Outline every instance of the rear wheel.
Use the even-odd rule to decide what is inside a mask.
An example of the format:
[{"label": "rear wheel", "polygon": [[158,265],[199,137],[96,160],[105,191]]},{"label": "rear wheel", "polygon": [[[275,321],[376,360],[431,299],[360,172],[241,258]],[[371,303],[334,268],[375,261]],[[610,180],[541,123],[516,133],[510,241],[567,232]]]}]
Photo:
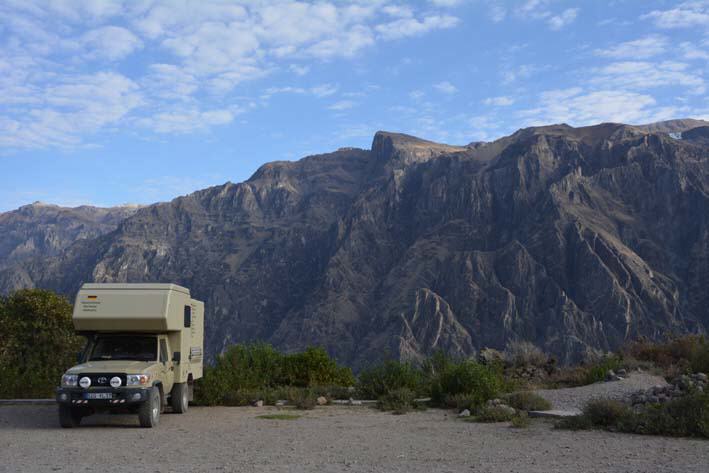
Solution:
[{"label": "rear wheel", "polygon": [[175,383],[171,391],[171,397],[170,401],[173,411],[177,413],[183,413],[187,411],[189,402],[189,392],[187,383]]},{"label": "rear wheel", "polygon": [[151,428],[158,426],[161,409],[161,396],[158,388],[155,387],[151,388],[148,400],[142,403],[139,408],[138,413],[139,420],[141,427]]},{"label": "rear wheel", "polygon": [[76,409],[64,404],[59,404],[59,421],[62,428],[71,428],[78,427],[81,422],[82,416]]}]

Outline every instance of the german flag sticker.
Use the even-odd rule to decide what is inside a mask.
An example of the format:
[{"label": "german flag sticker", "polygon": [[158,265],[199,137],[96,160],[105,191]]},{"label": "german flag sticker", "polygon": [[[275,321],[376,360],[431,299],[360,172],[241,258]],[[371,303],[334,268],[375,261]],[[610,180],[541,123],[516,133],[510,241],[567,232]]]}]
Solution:
[{"label": "german flag sticker", "polygon": [[98,299],[96,295],[89,295],[88,294],[87,299],[92,300]]}]

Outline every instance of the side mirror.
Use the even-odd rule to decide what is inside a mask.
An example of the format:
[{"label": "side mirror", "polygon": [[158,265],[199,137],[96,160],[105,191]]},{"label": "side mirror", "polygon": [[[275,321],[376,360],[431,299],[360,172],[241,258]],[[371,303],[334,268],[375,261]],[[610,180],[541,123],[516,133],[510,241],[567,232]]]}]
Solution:
[{"label": "side mirror", "polygon": [[173,356],[172,361],[175,363],[179,364],[181,361],[181,352],[177,351],[173,353]]}]

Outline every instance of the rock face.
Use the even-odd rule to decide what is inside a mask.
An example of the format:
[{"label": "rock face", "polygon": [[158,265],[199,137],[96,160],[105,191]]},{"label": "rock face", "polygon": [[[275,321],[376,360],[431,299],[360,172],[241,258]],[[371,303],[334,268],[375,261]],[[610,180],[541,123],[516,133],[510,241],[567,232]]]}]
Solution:
[{"label": "rock face", "polygon": [[[384,357],[420,358],[436,350],[470,356],[483,347],[502,349],[509,340],[529,340],[566,362],[590,352],[610,350],[639,335],[655,338],[669,332],[705,331],[709,324],[709,151],[702,130],[692,132],[673,122],[672,126],[636,127],[612,123],[578,129],[563,125],[524,129],[494,142],[458,147],[437,144],[404,135],[378,132],[370,150],[345,149],[292,162],[266,163],[245,183],[229,183],[140,209],[122,221],[114,231],[64,247],[58,254],[23,260],[0,272],[0,291],[35,285],[73,295],[82,282],[177,282],[190,288],[196,298],[206,301],[207,350],[213,355],[235,341],[265,340],[287,351],[316,343],[355,368]],[[694,129],[707,125],[688,121]]]},{"label": "rock face", "polygon": [[89,206],[70,208],[36,202],[10,212],[0,213],[0,268],[38,257],[49,257],[58,255],[65,249],[79,240],[90,240],[115,230],[120,222],[137,211],[138,206],[128,206],[109,208],[101,208]]}]

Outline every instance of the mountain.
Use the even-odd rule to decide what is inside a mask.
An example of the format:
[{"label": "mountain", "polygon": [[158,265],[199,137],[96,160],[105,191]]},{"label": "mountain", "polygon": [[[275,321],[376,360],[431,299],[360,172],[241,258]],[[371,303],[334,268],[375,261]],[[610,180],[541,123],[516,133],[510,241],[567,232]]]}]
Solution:
[{"label": "mountain", "polygon": [[69,246],[79,240],[90,240],[115,230],[120,222],[134,213],[139,208],[135,206],[125,206],[110,208],[102,208],[87,206],[68,208],[39,202],[35,202],[10,212],[0,213],[0,268],[38,257],[50,257],[58,255]]},{"label": "mountain", "polygon": [[705,332],[709,324],[709,151],[703,123],[688,122],[637,126],[609,123],[577,129],[564,124],[524,129],[493,142],[452,147],[397,133],[377,132],[370,150],[348,148],[295,161],[264,164],[248,181],[208,188],[174,200],[141,208],[121,221],[115,230],[65,246],[58,254],[25,259],[0,271],[0,292],[26,286],[47,287],[72,296],[83,281],[176,282],[192,289],[193,296],[206,302],[207,350],[212,356],[234,341],[264,340],[288,351],[316,343],[356,369],[387,356],[416,359],[440,349],[456,355],[470,355],[483,347],[503,348],[510,339],[529,340],[568,363],[589,353],[610,350],[637,336],[660,337],[669,332]]}]

